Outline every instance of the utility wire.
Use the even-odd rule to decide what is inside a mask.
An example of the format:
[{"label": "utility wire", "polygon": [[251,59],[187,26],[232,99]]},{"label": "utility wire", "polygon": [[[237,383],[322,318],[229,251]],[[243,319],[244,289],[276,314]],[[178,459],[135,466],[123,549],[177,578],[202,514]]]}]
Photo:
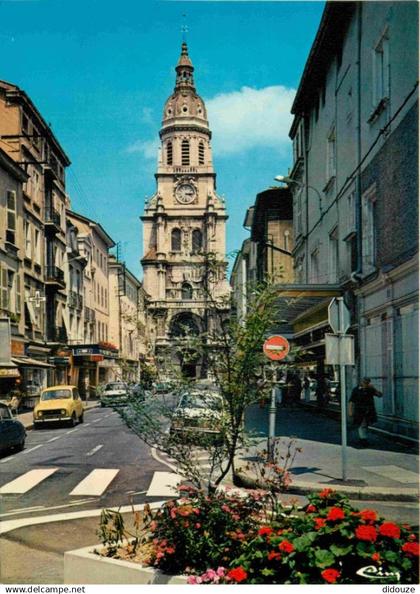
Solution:
[{"label": "utility wire", "polygon": [[406,97],[398,109],[389,121],[379,132],[376,138],[362,159],[345,181],[343,185],[332,202],[322,213],[320,217],[313,226],[303,238],[307,239],[321,222],[325,216],[342,196],[354,180],[356,174],[368,157],[382,136],[397,117],[410,99],[417,90],[419,82],[417,81],[412,90]]}]

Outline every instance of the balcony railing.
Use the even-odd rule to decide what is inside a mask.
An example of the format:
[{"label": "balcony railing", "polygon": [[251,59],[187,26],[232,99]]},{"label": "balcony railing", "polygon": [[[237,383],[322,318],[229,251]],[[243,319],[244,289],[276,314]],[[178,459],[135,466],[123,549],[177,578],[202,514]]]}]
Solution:
[{"label": "balcony railing", "polygon": [[63,288],[65,285],[64,276],[64,272],[60,268],[56,266],[45,266],[45,283],[53,283],[61,285]]},{"label": "balcony railing", "polygon": [[84,309],[85,319],[86,322],[90,323],[94,323],[96,320],[96,311],[86,306]]},{"label": "balcony railing", "polygon": [[61,229],[61,217],[59,212],[53,208],[51,207],[47,207],[44,211],[44,220],[45,224],[47,227],[51,227],[51,226],[57,229]]}]

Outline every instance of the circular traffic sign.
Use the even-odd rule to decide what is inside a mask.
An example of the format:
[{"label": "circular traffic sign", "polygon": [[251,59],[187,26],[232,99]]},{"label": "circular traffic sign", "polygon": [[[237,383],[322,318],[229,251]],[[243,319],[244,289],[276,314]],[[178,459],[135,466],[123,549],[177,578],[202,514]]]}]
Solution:
[{"label": "circular traffic sign", "polygon": [[290,347],[288,340],[282,336],[278,335],[271,336],[264,342],[263,349],[264,354],[270,359],[276,361],[284,359],[289,353]]}]

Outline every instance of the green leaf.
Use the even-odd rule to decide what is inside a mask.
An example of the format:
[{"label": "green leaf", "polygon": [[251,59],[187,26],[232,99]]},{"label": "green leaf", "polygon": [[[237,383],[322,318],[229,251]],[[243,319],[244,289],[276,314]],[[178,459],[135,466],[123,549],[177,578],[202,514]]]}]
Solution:
[{"label": "green leaf", "polygon": [[346,555],[350,553],[353,547],[353,545],[351,544],[345,547],[341,547],[334,544],[333,543],[330,547],[330,551],[337,557],[345,556]]},{"label": "green leaf", "polygon": [[401,561],[401,567],[406,570],[407,570],[411,569],[412,565],[411,559],[405,558]]},{"label": "green leaf", "polygon": [[391,563],[396,562],[398,561],[399,557],[398,553],[388,550],[381,553],[381,556],[387,561]]},{"label": "green leaf", "polygon": [[295,546],[296,551],[301,552],[302,552],[309,548],[313,542],[317,537],[317,533],[315,532],[310,532],[308,533],[303,535],[297,538],[293,541],[293,545]]},{"label": "green leaf", "polygon": [[321,568],[325,568],[330,566],[334,564],[335,560],[335,558],[333,554],[328,550],[324,549],[319,549],[315,551],[315,563],[317,567]]},{"label": "green leaf", "polygon": [[373,551],[372,550],[372,545],[369,543],[362,542],[358,542],[356,546],[356,549],[357,553],[360,557],[365,558],[370,557]]},{"label": "green leaf", "polygon": [[272,569],[265,568],[261,570],[261,574],[265,576],[271,576],[275,575],[275,571]]}]

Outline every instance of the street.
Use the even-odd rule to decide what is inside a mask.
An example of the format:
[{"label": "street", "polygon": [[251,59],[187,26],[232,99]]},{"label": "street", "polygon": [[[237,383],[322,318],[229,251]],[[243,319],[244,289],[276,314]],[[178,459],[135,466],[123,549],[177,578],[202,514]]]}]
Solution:
[{"label": "street", "polygon": [[149,447],[130,431],[120,419],[118,413],[108,408],[95,408],[85,412],[85,422],[72,429],[65,427],[42,428],[37,431],[29,431],[24,451],[0,459],[0,468],[2,477],[0,491],[2,504],[0,518],[4,520],[29,515],[39,515],[120,505],[143,502],[155,471],[169,470],[153,458]]}]

